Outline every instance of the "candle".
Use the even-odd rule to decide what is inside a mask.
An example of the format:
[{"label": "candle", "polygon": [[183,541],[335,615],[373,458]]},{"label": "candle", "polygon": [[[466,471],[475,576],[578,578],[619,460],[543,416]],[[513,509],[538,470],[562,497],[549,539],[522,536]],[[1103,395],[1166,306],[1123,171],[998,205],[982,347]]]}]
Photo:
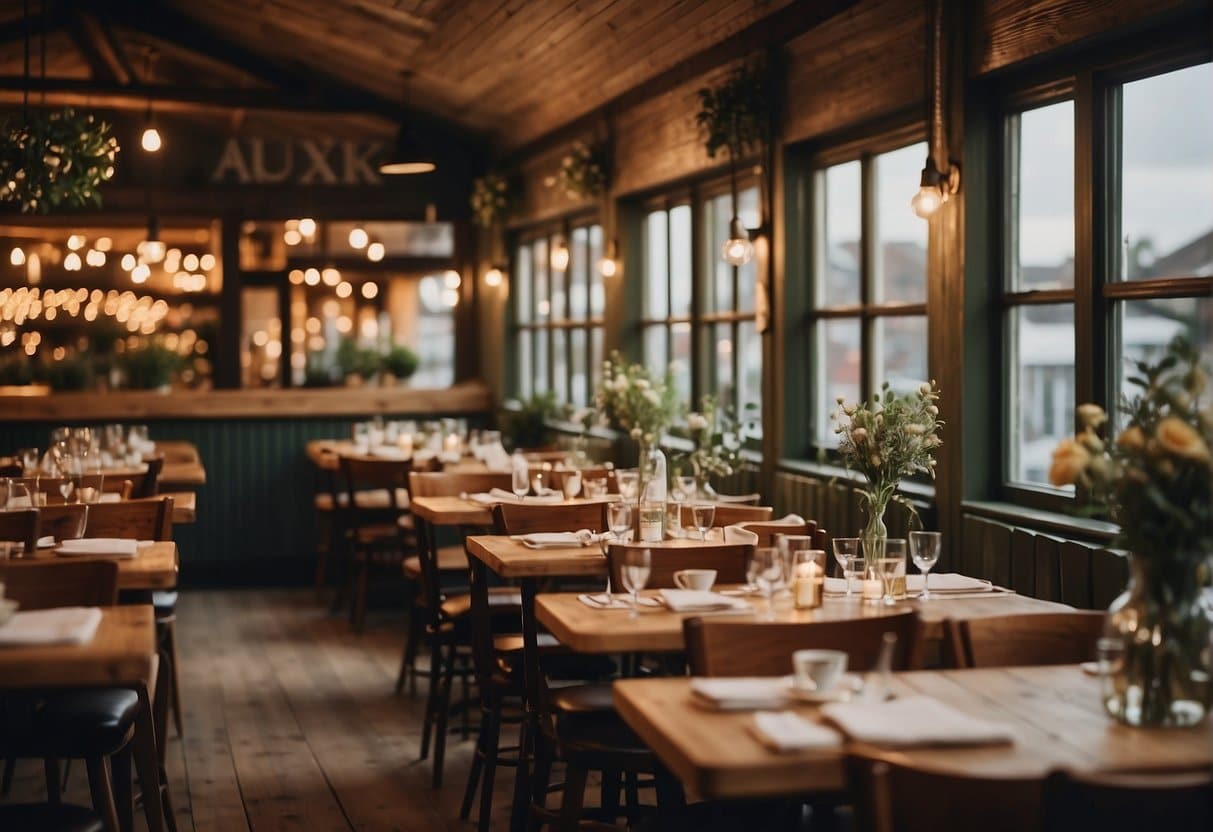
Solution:
[{"label": "candle", "polygon": [[443,451],[450,453],[458,453],[460,448],[460,440],[457,434],[449,434],[444,438],[443,447]]},{"label": "candle", "polygon": [[862,581],[862,598],[866,601],[879,601],[883,596],[883,582],[878,578],[869,578]]},{"label": "candle", "polygon": [[413,437],[411,433],[405,432],[401,432],[397,438],[397,444],[400,450],[406,455],[411,457],[413,453]]},{"label": "candle", "polygon": [[815,608],[821,605],[822,601],[823,580],[821,567],[814,561],[800,563],[796,565],[794,586],[793,587],[795,606],[799,609]]}]

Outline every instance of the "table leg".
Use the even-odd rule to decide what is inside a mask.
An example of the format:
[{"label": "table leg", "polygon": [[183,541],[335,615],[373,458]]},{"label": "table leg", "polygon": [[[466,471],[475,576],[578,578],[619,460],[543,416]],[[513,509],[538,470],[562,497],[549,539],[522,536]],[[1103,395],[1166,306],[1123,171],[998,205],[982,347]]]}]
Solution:
[{"label": "table leg", "polygon": [[535,617],[535,599],[537,592],[536,579],[528,578],[521,581],[523,654],[524,666],[524,704],[525,712],[520,731],[519,761],[516,769],[513,802],[510,826],[512,832],[521,832],[528,826],[529,805],[532,788],[530,766],[536,741],[537,719],[533,694],[542,687],[541,671],[537,641],[537,623]]},{"label": "table leg", "polygon": [[135,765],[141,785],[142,797],[149,832],[164,832],[164,815],[161,797],[161,784],[159,758],[156,741],[152,708],[146,688],[139,688],[138,693],[141,705],[136,720],[135,732],[133,740]]}]

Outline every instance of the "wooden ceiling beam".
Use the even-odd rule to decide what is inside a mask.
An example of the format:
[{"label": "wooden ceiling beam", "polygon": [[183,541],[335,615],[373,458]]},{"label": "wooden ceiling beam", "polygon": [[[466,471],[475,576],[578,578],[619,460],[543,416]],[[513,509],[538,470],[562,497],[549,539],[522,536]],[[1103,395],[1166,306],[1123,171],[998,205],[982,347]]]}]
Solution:
[{"label": "wooden ceiling beam", "polygon": [[93,13],[85,8],[77,6],[71,10],[68,32],[91,68],[94,78],[124,86],[130,85],[135,79],[135,75],[122,47],[116,40],[108,26]]}]

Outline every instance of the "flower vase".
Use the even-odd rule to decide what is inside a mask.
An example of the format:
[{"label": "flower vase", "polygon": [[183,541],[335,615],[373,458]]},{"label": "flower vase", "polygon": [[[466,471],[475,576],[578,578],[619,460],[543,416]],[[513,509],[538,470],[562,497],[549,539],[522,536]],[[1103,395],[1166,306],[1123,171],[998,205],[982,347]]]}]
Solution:
[{"label": "flower vase", "polygon": [[1201,575],[1201,558],[1152,558],[1130,555],[1130,580],[1127,588],[1108,608],[1104,639],[1100,642],[1103,704],[1108,714],[1121,723],[1142,727],[1177,727],[1197,724],[1207,716],[1213,691],[1213,620],[1201,600],[1201,588],[1208,580]]},{"label": "flower vase", "polygon": [[695,466],[694,471],[694,475],[696,486],[695,497],[697,500],[710,502],[716,501],[718,494],[711,484],[709,472],[700,468],[699,466]]}]

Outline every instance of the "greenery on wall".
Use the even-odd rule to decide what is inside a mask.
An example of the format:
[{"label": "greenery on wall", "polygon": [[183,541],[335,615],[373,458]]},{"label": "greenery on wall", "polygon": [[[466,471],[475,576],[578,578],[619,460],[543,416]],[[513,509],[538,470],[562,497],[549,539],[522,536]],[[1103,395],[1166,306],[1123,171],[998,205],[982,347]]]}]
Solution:
[{"label": "greenery on wall", "polygon": [[559,187],[566,197],[575,201],[597,198],[607,189],[609,176],[610,148],[605,142],[586,143],[580,140],[573,143],[570,153],[562,157],[561,166],[556,176],[547,178],[544,183],[550,187]]},{"label": "greenery on wall", "polygon": [[19,203],[23,213],[49,213],[58,207],[79,208],[101,206],[100,185],[113,177],[115,157],[119,150],[117,140],[110,133],[110,126],[91,115],[78,115],[70,108],[55,112],[11,115],[0,128],[3,141],[0,151],[0,201]]},{"label": "greenery on wall", "polygon": [[734,161],[760,149],[769,142],[771,125],[775,112],[775,90],[773,67],[767,60],[760,60],[743,64],[734,69],[724,81],[714,87],[706,87],[699,90],[700,108],[695,121],[705,136],[705,148],[709,157],[714,158],[721,149],[727,149]]},{"label": "greenery on wall", "polygon": [[483,228],[491,228],[505,219],[511,209],[512,197],[507,178],[502,174],[490,173],[474,179],[470,203],[476,224]]}]

